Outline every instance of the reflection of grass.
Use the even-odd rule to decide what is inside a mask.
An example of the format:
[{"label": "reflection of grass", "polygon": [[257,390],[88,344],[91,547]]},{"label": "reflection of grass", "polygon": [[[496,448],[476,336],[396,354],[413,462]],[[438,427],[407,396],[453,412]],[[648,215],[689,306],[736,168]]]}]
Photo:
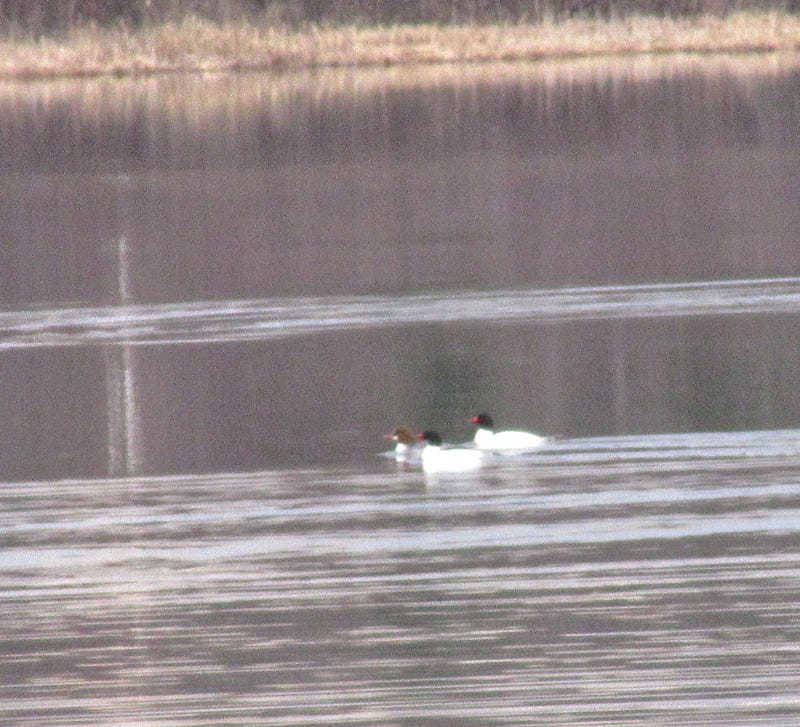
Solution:
[{"label": "reflection of grass", "polygon": [[235,21],[218,24],[191,17],[182,21],[137,30],[88,28],[76,29],[63,40],[0,40],[0,78],[30,78],[256,68],[282,70],[297,68],[534,59],[640,53],[790,51],[800,50],[800,17],[775,12],[739,13],[722,18],[705,16],[689,19],[638,17],[614,21],[580,20],[534,24],[437,26],[433,25],[377,27],[358,26],[324,27],[310,26],[300,30]]},{"label": "reflection of grass", "polygon": [[414,66],[364,67],[346,72],[336,68],[292,73],[204,74],[173,74],[143,78],[102,76],[88,83],[62,79],[31,84],[0,80],[0,105],[4,112],[29,121],[52,109],[69,116],[72,127],[102,123],[127,127],[139,119],[168,119],[188,132],[206,136],[212,128],[220,131],[222,137],[236,138],[244,132],[238,126],[241,115],[269,115],[269,127],[277,136],[307,125],[309,116],[321,107],[335,108],[338,103],[351,104],[354,97],[382,99],[387,88],[416,90],[449,87],[477,89],[488,84],[501,84],[520,88],[523,93],[534,93],[534,89],[545,89],[545,108],[564,86],[617,82],[644,82],[680,75],[703,73],[704,81],[714,87],[716,80],[734,77],[742,92],[765,75],[772,77],[779,72],[796,72],[800,65],[800,55],[752,54],[701,56],[677,53],[618,57],[597,56],[532,63],[427,64]]}]

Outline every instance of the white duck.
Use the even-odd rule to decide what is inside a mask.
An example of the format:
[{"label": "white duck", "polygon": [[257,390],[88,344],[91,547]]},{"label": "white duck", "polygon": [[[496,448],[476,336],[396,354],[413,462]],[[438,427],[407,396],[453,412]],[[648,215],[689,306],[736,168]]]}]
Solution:
[{"label": "white duck", "polygon": [[492,417],[487,414],[480,414],[471,418],[471,422],[478,427],[473,440],[475,445],[478,449],[499,452],[525,452],[535,450],[540,448],[552,440],[531,432],[515,430],[510,430],[495,432]]},{"label": "white duck", "polygon": [[436,432],[428,430],[417,436],[426,443],[421,454],[422,469],[427,472],[463,472],[478,469],[484,464],[484,453],[478,450],[458,448],[442,449],[442,440]]}]

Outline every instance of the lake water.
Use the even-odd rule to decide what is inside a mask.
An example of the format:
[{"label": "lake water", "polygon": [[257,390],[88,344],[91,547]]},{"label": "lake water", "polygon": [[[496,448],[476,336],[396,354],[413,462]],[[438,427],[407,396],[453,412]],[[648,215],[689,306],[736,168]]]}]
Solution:
[{"label": "lake water", "polygon": [[[270,75],[254,74],[0,85],[0,665],[0,723],[11,725],[426,724],[781,725],[800,722],[800,392],[800,245],[800,84],[796,57],[687,58]],[[470,439],[469,416],[486,409],[504,426],[557,435],[556,442],[534,455],[496,458],[476,474],[432,477],[382,456],[385,433],[399,424],[438,429],[451,443]]]}]

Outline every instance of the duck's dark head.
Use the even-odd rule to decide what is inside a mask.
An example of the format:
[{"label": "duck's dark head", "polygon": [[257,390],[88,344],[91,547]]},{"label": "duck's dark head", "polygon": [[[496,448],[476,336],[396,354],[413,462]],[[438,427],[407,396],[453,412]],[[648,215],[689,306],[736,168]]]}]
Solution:
[{"label": "duck's dark head", "polygon": [[442,442],[441,437],[434,431],[430,430],[426,430],[419,434],[418,438],[426,442],[431,445],[436,446],[441,446]]},{"label": "duck's dark head", "polygon": [[483,413],[472,417],[470,421],[474,424],[482,428],[489,429],[493,429],[494,425],[492,418],[490,415]]}]

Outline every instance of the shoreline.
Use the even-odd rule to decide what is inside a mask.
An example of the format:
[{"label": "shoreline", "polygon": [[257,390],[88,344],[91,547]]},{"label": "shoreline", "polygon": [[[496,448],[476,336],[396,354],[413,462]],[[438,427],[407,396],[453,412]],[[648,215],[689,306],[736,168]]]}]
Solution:
[{"label": "shoreline", "polygon": [[99,77],[132,77],[176,72],[269,71],[278,72],[341,67],[393,67],[417,64],[474,64],[501,61],[531,61],[643,55],[692,54],[768,54],[800,51],[800,16],[770,11],[734,13],[724,18],[709,15],[672,19],[638,16],[615,20],[572,20],[527,24],[413,25],[383,26],[356,25],[323,27],[309,26],[299,30],[234,20],[221,25],[192,16],[177,22],[134,30],[127,28],[76,28],[63,39],[0,40],[0,80],[13,81]]}]

